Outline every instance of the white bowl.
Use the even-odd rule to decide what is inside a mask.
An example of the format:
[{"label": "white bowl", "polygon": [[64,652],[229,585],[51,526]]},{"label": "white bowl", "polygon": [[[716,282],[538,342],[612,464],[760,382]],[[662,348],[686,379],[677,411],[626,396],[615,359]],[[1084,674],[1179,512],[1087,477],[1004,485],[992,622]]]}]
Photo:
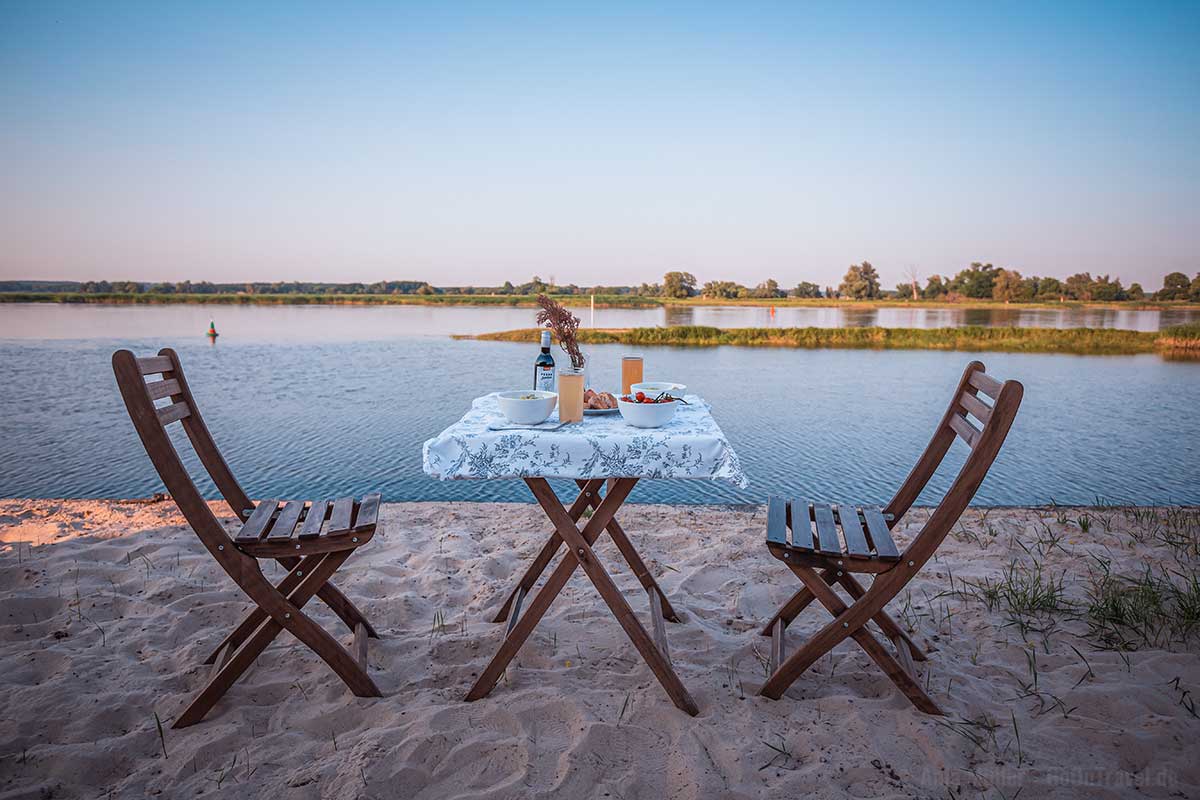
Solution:
[{"label": "white bowl", "polygon": [[558,397],[557,393],[541,390],[500,391],[497,395],[501,412],[511,423],[532,425],[540,423],[547,419],[554,410]]},{"label": "white bowl", "polygon": [[664,392],[668,392],[673,396],[678,398],[683,396],[687,389],[686,385],[679,383],[664,381],[649,381],[631,385],[630,393],[635,394],[639,391],[643,392],[649,397],[655,397]]},{"label": "white bowl", "polygon": [[669,423],[675,414],[677,407],[682,404],[678,401],[673,401],[665,403],[645,403],[627,402],[618,396],[618,408],[625,421],[632,426],[642,428],[657,428]]}]

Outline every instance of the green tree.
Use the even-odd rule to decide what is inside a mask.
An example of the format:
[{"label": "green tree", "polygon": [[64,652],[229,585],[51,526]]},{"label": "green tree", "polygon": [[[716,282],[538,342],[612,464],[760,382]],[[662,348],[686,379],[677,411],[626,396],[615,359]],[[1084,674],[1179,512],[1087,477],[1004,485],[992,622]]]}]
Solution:
[{"label": "green tree", "polygon": [[1021,275],[1016,270],[1000,269],[995,272],[993,279],[993,289],[992,298],[1006,302],[1020,299],[1024,287]]},{"label": "green tree", "polygon": [[926,299],[933,299],[944,296],[948,293],[948,289],[947,280],[941,276],[937,275],[932,275],[928,280],[926,286],[922,292],[922,296]]},{"label": "green tree", "polygon": [[1173,272],[1168,274],[1164,277],[1163,288],[1156,293],[1156,299],[1163,300],[1182,300],[1187,299],[1190,288],[1190,283],[1185,274],[1181,272]]},{"label": "green tree", "polygon": [[1039,280],[1036,295],[1040,298],[1058,298],[1062,297],[1064,292],[1062,284],[1058,279],[1051,277],[1046,277]]},{"label": "green tree", "polygon": [[821,292],[820,288],[817,284],[805,281],[801,281],[797,286],[793,293],[796,298],[817,298],[821,297]]},{"label": "green tree", "polygon": [[1066,295],[1074,299],[1086,301],[1092,299],[1092,287],[1095,282],[1089,272],[1075,274],[1067,278],[1064,284],[1064,291]]},{"label": "green tree", "polygon": [[1189,295],[1192,302],[1200,302],[1200,273],[1198,273],[1191,283]]},{"label": "green tree", "polygon": [[1110,275],[1106,275],[1099,277],[1093,282],[1090,288],[1090,293],[1093,300],[1110,302],[1113,301],[1121,301],[1127,299],[1127,295],[1119,280],[1110,280]]},{"label": "green tree", "polygon": [[839,289],[839,294],[856,300],[875,299],[881,296],[878,274],[870,262],[865,261],[860,265],[851,265],[844,277]]},{"label": "green tree", "polygon": [[954,291],[971,298],[992,298],[996,270],[991,263],[972,262],[969,268],[960,271],[950,283],[948,287],[948,291]]},{"label": "green tree", "polygon": [[662,290],[664,296],[672,298],[686,298],[696,295],[696,279],[691,273],[674,271],[666,273],[663,277]]},{"label": "green tree", "polygon": [[1145,292],[1139,283],[1136,282],[1131,284],[1127,292],[1129,299],[1135,301],[1142,301],[1145,297]]},{"label": "green tree", "polygon": [[733,282],[725,281],[710,281],[702,287],[701,293],[705,298],[724,299],[732,299],[740,296],[747,291],[745,288]]},{"label": "green tree", "polygon": [[769,279],[764,282],[759,284],[752,292],[753,297],[763,299],[785,297],[787,293],[780,290],[777,281],[773,279]]}]

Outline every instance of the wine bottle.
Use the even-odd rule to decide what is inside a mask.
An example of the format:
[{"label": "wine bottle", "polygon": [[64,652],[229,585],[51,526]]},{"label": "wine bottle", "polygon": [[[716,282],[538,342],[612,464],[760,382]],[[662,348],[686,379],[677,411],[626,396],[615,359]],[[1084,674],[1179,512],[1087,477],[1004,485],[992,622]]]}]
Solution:
[{"label": "wine bottle", "polygon": [[541,332],[540,353],[535,360],[534,367],[534,390],[554,391],[555,381],[555,362],[550,353],[551,335],[550,331],[546,330]]}]

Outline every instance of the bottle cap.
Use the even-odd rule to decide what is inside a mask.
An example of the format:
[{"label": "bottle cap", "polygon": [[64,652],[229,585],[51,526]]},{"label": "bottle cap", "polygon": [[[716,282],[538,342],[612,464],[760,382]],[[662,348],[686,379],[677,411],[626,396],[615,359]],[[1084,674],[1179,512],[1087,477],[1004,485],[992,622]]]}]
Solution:
[{"label": "bottle cap", "polygon": [[548,330],[543,330],[541,334],[541,347],[550,347],[551,332]]}]

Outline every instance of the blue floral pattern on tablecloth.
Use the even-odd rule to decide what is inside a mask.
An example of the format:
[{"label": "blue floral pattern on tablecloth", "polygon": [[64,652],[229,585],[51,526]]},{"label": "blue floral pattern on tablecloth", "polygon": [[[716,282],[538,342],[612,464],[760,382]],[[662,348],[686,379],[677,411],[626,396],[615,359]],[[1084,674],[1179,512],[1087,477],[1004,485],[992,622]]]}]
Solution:
[{"label": "blue floral pattern on tablecloth", "polygon": [[424,472],[441,480],[534,477],[577,479],[621,477],[725,480],[743,489],[749,485],[736,454],[713,417],[709,405],[696,396],[686,396],[688,405],[681,405],[672,420],[661,428],[645,429],[629,426],[620,414],[585,416],[584,421],[556,430],[489,430],[489,425],[507,425],[494,394],[476,399],[467,414],[436,437],[425,441],[423,448]]}]

